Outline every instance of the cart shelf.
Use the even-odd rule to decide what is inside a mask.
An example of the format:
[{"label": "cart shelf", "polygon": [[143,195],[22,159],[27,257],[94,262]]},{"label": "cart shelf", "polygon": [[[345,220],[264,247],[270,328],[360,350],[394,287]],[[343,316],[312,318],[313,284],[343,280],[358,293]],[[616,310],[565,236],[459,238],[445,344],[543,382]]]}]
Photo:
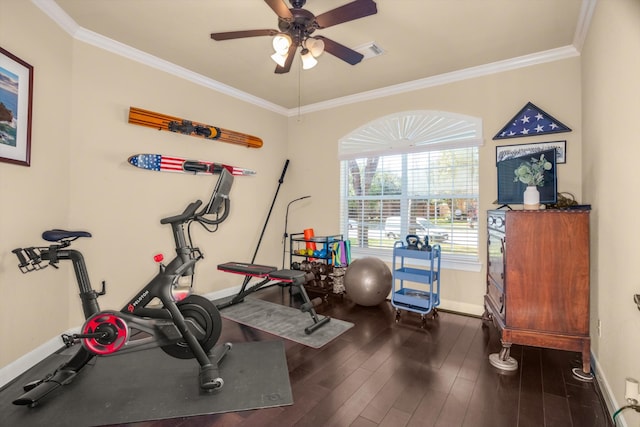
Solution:
[{"label": "cart shelf", "polygon": [[395,270],[395,277],[399,280],[404,280],[421,283],[425,283],[430,284],[438,280],[439,273],[440,272],[436,271],[425,270],[417,268],[403,267]]},{"label": "cart shelf", "polygon": [[[424,326],[427,314],[432,313],[435,318],[437,314],[436,308],[440,303],[440,271],[441,247],[437,243],[428,250],[421,250],[409,249],[399,240],[395,245],[393,252],[393,281],[392,304],[396,309],[396,321],[400,321],[400,314],[401,310],[420,313]],[[422,268],[405,266],[412,260],[421,260],[419,264],[427,264]]]}]

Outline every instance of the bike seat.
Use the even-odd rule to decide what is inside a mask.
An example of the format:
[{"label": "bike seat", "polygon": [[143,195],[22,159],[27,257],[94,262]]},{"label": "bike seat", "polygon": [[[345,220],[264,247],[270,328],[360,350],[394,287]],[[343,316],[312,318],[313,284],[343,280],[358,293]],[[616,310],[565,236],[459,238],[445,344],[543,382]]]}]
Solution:
[{"label": "bike seat", "polygon": [[69,231],[58,229],[44,231],[41,237],[45,240],[51,242],[57,242],[62,240],[71,238],[76,239],[80,237],[91,237],[91,233],[84,231]]}]

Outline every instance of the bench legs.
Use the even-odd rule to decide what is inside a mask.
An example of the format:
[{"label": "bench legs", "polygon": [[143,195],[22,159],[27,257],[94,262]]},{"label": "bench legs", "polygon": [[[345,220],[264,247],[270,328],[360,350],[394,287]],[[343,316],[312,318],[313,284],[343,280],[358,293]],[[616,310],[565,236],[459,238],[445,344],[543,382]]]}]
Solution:
[{"label": "bench legs", "polygon": [[305,328],[305,333],[308,335],[312,333],[330,321],[330,317],[326,316],[320,318],[315,310],[315,306],[320,304],[323,300],[320,298],[315,298],[314,300],[310,300],[310,299],[303,284],[296,284],[292,283],[292,286],[296,286],[298,288],[303,299],[303,303],[300,309],[304,312],[308,312],[313,320],[313,324]]}]

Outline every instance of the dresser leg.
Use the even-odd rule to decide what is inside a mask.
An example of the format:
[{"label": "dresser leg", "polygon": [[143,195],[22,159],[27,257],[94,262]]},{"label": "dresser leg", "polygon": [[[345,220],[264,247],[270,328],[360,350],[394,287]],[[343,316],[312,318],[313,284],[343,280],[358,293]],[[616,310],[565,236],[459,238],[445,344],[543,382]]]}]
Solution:
[{"label": "dresser leg", "polygon": [[589,382],[593,381],[593,374],[590,372],[584,372],[582,368],[573,368],[572,371],[573,376],[577,379],[584,382]]},{"label": "dresser leg", "polygon": [[494,353],[489,355],[490,364],[498,369],[505,371],[513,371],[517,370],[518,366],[516,359],[510,356],[511,343],[506,343],[501,341],[502,343],[502,350],[498,353]]},{"label": "dresser leg", "polygon": [[593,381],[594,376],[591,372],[590,361],[590,340],[585,340],[583,344],[582,359],[582,368],[573,368],[572,371],[574,377],[580,381],[589,382]]}]

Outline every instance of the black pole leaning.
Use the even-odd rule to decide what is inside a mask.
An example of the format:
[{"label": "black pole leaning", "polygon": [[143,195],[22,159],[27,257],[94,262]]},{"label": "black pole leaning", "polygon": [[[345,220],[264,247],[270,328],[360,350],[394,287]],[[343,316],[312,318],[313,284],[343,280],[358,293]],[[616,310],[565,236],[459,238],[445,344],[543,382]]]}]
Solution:
[{"label": "black pole leaning", "polygon": [[[280,188],[282,184],[289,164],[288,158],[285,163],[279,180],[278,181],[278,185],[270,208],[267,216],[259,239],[252,258],[251,260],[251,264],[254,263],[263,237],[271,214]],[[248,282],[251,277],[246,277],[244,282]]]}]

